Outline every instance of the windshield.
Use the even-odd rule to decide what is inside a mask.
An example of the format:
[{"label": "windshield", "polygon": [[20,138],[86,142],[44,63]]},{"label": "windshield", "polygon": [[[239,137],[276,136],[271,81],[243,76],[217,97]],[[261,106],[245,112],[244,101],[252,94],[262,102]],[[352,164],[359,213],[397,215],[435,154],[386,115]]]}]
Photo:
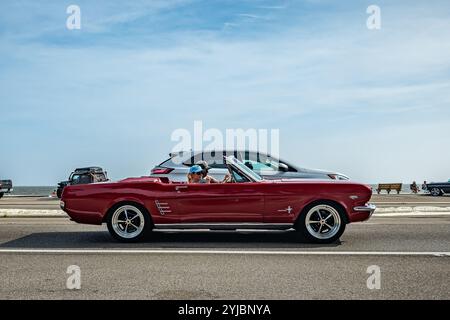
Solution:
[{"label": "windshield", "polygon": [[254,181],[258,182],[263,180],[260,176],[234,157],[235,156],[229,156],[225,158],[227,163],[228,164],[237,169],[244,174],[253,181]]}]

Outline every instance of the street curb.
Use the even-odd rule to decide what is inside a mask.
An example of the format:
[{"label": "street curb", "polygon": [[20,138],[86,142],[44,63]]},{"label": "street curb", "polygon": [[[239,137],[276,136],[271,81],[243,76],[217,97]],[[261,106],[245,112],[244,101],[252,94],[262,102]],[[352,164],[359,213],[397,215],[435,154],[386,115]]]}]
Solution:
[{"label": "street curb", "polygon": [[68,218],[67,214],[61,210],[43,210],[21,209],[0,209],[0,218],[61,218]]}]

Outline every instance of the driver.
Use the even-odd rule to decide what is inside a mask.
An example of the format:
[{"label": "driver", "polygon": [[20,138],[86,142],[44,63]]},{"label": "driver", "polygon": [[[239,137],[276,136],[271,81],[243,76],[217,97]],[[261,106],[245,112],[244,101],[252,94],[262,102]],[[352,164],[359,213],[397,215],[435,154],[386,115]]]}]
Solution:
[{"label": "driver", "polygon": [[190,167],[189,172],[187,176],[188,183],[210,183],[203,179],[202,176],[202,168],[198,165],[192,165],[194,166]]}]

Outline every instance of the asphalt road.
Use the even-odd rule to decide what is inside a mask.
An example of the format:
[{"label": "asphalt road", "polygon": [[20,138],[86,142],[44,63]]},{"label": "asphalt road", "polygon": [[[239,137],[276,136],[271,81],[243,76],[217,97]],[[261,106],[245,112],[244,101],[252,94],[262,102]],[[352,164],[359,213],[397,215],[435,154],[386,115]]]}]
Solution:
[{"label": "asphalt road", "polygon": [[[195,231],[173,232],[156,232],[142,244],[121,244],[112,240],[104,227],[78,225],[63,218],[6,218],[0,219],[0,299],[255,299],[450,299],[450,216],[426,218],[393,217],[389,218],[373,218],[368,222],[349,225],[340,242],[329,245],[311,245],[291,231],[253,232],[207,232]],[[81,269],[81,290],[66,289],[67,267],[75,264]],[[380,266],[380,289],[367,289],[367,268],[373,265]]]}]

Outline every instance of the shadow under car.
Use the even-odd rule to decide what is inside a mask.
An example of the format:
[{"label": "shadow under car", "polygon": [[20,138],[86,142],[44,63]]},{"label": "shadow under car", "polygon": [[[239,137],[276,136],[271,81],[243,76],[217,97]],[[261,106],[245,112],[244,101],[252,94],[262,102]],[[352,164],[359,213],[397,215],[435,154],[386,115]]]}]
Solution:
[{"label": "shadow under car", "polygon": [[54,232],[44,232],[34,233],[12,240],[0,244],[0,248],[43,249],[110,249],[117,248],[144,249],[182,249],[184,248],[217,249],[297,249],[301,248],[306,249],[328,248],[342,245],[340,241],[330,244],[323,245],[310,243],[295,231],[199,231],[154,231],[141,242],[133,243],[121,243],[116,241],[105,231]]}]

